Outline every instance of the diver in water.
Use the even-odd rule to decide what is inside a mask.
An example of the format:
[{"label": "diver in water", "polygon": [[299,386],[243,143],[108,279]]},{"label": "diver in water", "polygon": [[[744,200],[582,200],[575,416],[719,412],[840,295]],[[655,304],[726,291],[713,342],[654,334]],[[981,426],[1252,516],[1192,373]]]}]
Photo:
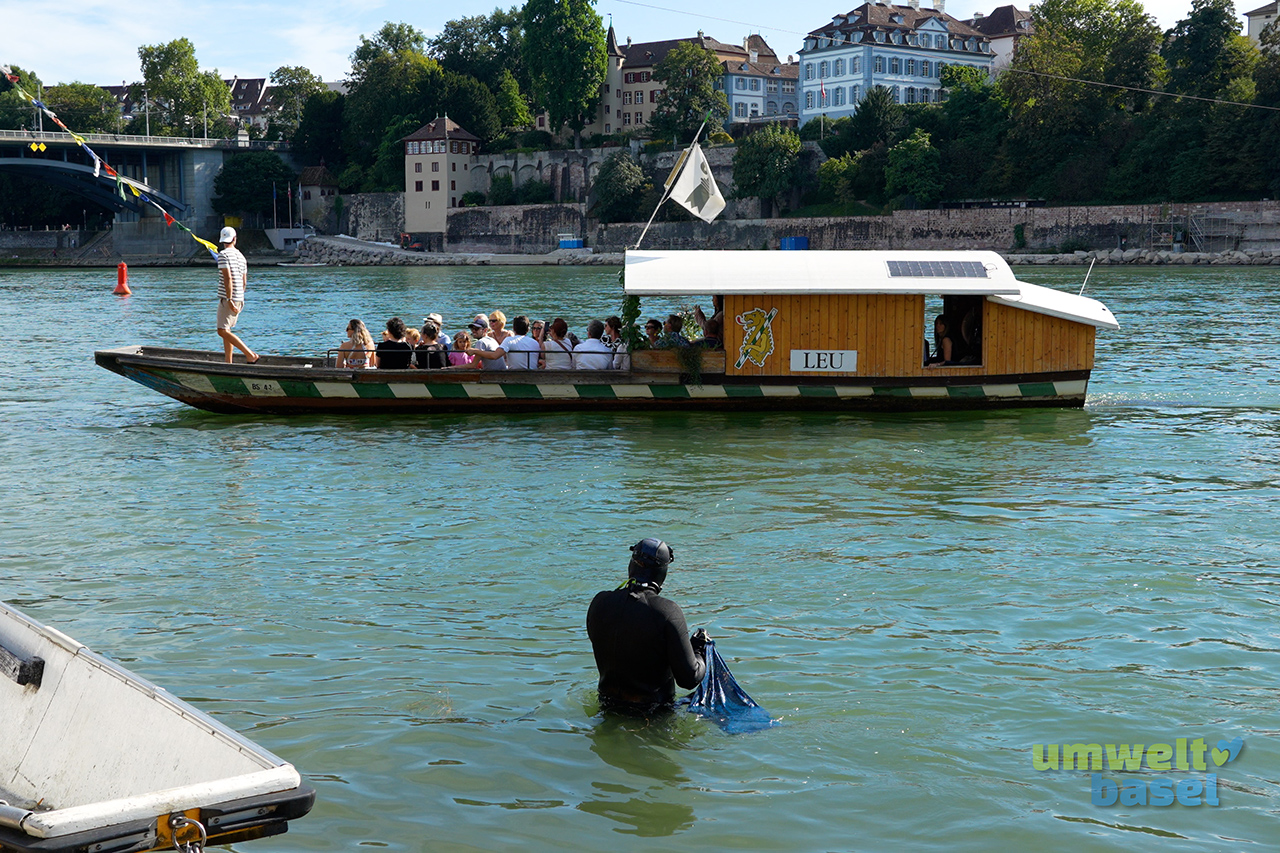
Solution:
[{"label": "diver in water", "polygon": [[685,618],[678,604],[659,595],[674,551],[662,540],[647,538],[632,546],[627,582],[617,589],[598,592],[589,607],[586,623],[599,673],[599,696],[602,709],[647,714],[674,706],[676,684],[688,690],[699,686],[706,669],[704,654],[708,637],[704,629],[689,637]]}]

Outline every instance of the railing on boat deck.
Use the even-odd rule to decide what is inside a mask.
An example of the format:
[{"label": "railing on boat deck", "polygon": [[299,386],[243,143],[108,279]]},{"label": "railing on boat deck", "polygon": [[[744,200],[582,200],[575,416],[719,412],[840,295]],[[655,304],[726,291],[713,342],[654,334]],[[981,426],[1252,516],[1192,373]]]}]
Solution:
[{"label": "railing on boat deck", "polygon": [[[526,368],[508,366],[507,370],[573,370],[577,369],[622,370],[632,369],[660,373],[680,373],[685,372],[675,349],[649,349],[624,354],[623,367],[591,367],[579,364],[579,359],[606,356],[615,362],[618,353],[588,352],[517,351],[507,356],[538,356],[538,366]],[[416,348],[411,354],[401,350],[395,352],[411,356],[405,368],[384,367],[383,370],[413,369],[482,371],[482,360],[473,356],[474,364],[450,365],[444,368],[432,368],[418,360],[430,353]],[[724,349],[705,349],[702,353],[702,371],[709,373],[723,373],[725,369]],[[346,353],[363,353],[366,362],[355,365],[346,365],[341,369],[366,370],[379,369],[367,363],[367,358],[376,353],[376,349],[346,349]],[[328,349],[325,354],[325,367],[336,368],[343,351],[338,349]],[[458,351],[447,350],[442,353],[447,358]]]}]

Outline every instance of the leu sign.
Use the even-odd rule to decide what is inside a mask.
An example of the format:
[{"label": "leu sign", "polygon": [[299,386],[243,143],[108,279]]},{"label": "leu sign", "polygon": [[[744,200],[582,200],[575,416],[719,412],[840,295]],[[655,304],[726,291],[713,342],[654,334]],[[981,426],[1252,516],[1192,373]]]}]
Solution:
[{"label": "leu sign", "polygon": [[793,373],[804,372],[854,372],[857,368],[857,350],[790,350],[790,352],[790,368]]}]

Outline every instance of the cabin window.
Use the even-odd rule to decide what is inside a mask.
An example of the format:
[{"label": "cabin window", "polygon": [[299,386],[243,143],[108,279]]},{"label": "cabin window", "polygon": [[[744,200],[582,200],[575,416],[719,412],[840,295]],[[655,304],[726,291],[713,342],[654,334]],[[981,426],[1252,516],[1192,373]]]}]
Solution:
[{"label": "cabin window", "polygon": [[[983,366],[983,315],[986,299],[982,296],[948,296],[926,295],[924,302],[923,325],[925,336],[922,345],[924,366]],[[948,362],[946,355],[949,351],[951,357]]]}]

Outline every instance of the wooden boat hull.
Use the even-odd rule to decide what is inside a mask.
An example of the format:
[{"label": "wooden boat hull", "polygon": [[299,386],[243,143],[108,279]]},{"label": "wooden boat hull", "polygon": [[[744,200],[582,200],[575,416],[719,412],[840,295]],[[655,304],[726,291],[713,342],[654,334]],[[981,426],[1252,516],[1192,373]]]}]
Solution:
[{"label": "wooden boat hull", "polygon": [[710,353],[697,379],[675,367],[639,363],[632,371],[351,371],[327,367],[325,358],[265,357],[255,365],[224,363],[219,353],[139,347],[96,352],[98,365],[193,407],[220,413],[306,414],[323,413],[465,413],[476,412],[674,410],[757,411],[892,411],[1037,407],[1081,407],[1085,400],[1089,370],[991,376],[861,377],[731,377],[724,373],[724,353]]},{"label": "wooden boat hull", "polygon": [[[119,853],[173,848],[174,831],[169,821],[175,816],[200,823],[211,846],[282,834],[290,821],[308,813],[316,796],[291,766],[191,706],[93,652],[58,631],[38,624],[0,603],[0,715],[6,746],[0,750],[0,852],[9,853],[108,851]],[[178,829],[179,841],[195,841],[199,830],[192,826]]]}]

